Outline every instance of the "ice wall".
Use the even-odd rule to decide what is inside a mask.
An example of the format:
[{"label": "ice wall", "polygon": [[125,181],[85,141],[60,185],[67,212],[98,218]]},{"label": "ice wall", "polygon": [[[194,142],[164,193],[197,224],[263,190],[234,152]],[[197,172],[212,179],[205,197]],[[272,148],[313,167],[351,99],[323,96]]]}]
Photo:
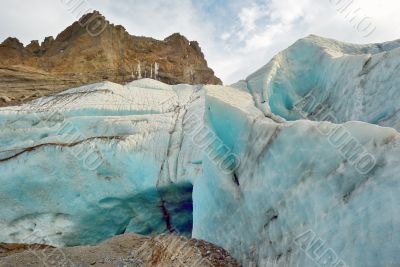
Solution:
[{"label": "ice wall", "polygon": [[[203,160],[204,176],[196,184],[193,195],[194,205],[194,223],[193,236],[211,241],[226,248],[246,266],[337,266],[391,266],[400,262],[399,251],[400,238],[399,231],[400,219],[395,210],[400,203],[398,174],[400,170],[400,136],[396,130],[359,122],[351,122],[340,125],[324,122],[301,121],[278,123],[254,110],[242,91],[225,88],[207,87],[206,106],[208,121],[220,138],[230,145],[232,137],[236,142],[232,144],[232,150],[240,156],[241,162],[240,167],[230,175],[223,174],[207,157]],[[363,154],[351,144],[355,139],[364,150]],[[239,178],[234,184],[233,175]]]},{"label": "ice wall", "polygon": [[109,237],[130,231],[146,234],[175,231],[212,242],[225,248],[246,266],[397,266],[400,262],[400,217],[397,211],[399,206],[400,140],[398,129],[399,91],[397,85],[397,63],[399,42],[362,46],[347,44],[312,36],[298,42],[277,56],[265,67],[232,87],[210,86],[168,85],[148,79],[136,81],[124,86],[107,82],[76,88],[17,107],[0,108],[0,242],[44,243],[62,246],[96,243]]},{"label": "ice wall", "polygon": [[277,55],[265,66],[246,79],[248,90],[254,95],[256,103],[266,114],[271,112],[288,120],[304,119],[323,120],[339,123],[354,120],[400,129],[400,91],[398,85],[400,81],[399,71],[400,41],[369,45],[353,45],[312,35],[298,41],[290,47]]},{"label": "ice wall", "polygon": [[[143,80],[125,86],[109,83],[101,83],[69,90],[19,107],[2,108],[0,112],[0,181],[2,185],[0,189],[1,202],[0,209],[0,241],[5,242],[34,242],[58,245],[71,245],[96,243],[114,235],[129,231],[147,234],[175,231],[190,235],[192,218],[191,195],[191,183],[200,175],[199,154],[194,146],[189,145],[190,139],[185,139],[182,134],[184,116],[191,105],[195,105],[198,98],[196,88],[191,86],[169,86],[155,81]],[[191,150],[180,148],[191,146]]]}]

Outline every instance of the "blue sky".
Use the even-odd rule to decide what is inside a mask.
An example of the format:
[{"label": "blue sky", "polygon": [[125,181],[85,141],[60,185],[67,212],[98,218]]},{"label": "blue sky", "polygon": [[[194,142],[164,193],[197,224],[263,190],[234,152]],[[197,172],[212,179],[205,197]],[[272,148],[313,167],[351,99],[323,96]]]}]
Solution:
[{"label": "blue sky", "polygon": [[[289,46],[298,39],[311,34],[315,34],[348,42],[365,43],[381,42],[400,38],[400,17],[397,13],[400,8],[399,0],[270,0],[266,1],[254,0],[108,0],[37,0],[33,1],[19,0],[0,0],[2,8],[0,12],[0,40],[11,36],[16,37],[26,44],[33,39],[43,40],[45,36],[55,35],[78,18],[81,11],[85,8],[98,10],[115,24],[123,24],[130,34],[147,36],[162,39],[175,32],[180,32],[190,39],[199,41],[209,64],[227,85],[244,78],[268,62],[275,54]],[[72,2],[82,2],[82,9],[77,11],[71,11],[68,5]]]}]

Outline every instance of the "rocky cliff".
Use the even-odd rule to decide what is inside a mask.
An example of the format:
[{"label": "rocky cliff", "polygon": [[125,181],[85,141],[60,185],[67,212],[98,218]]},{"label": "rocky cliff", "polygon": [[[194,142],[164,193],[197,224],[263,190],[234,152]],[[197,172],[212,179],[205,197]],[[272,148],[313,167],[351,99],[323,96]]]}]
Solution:
[{"label": "rocky cliff", "polygon": [[221,84],[221,80],[216,77],[213,71],[209,68],[199,45],[196,41],[189,41],[177,32],[161,41],[150,38],[133,36],[128,33],[123,26],[111,24],[97,11],[84,16],[60,33],[56,38],[48,37],[41,43],[35,40],[25,47],[17,38],[8,38],[0,46],[0,104],[11,103],[31,99],[38,95],[45,95],[75,86],[106,80],[119,83],[123,83],[142,78],[151,78],[170,84],[188,83],[193,84]]}]

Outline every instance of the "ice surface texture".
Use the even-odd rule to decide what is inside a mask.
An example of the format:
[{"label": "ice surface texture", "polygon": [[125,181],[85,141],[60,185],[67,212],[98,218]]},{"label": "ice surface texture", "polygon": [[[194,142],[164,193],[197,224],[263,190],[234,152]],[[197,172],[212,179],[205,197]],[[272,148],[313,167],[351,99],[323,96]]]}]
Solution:
[{"label": "ice surface texture", "polygon": [[[126,86],[109,83],[102,83],[69,90],[53,96],[40,99],[24,106],[5,108],[0,112],[1,135],[0,170],[1,188],[0,223],[1,227],[0,240],[8,242],[22,242],[29,237],[31,242],[43,242],[55,245],[69,245],[97,243],[108,237],[128,231],[146,234],[159,233],[168,230],[190,234],[192,217],[191,196],[192,181],[201,175],[200,155],[193,149],[182,151],[181,147],[193,147],[182,137],[182,119],[191,103],[196,101],[196,90],[191,86],[170,86],[154,81],[138,81]],[[137,87],[141,82],[147,86]]]},{"label": "ice surface texture", "polygon": [[[231,175],[224,175],[207,157],[203,161],[203,177],[195,185],[193,194],[194,208],[194,237],[202,238],[223,246],[249,267],[251,261],[261,266],[313,266],[313,258],[323,266],[334,266],[334,263],[342,261],[349,266],[394,266],[400,262],[399,250],[400,238],[399,231],[400,219],[395,209],[399,206],[400,136],[396,130],[359,122],[348,122],[340,126],[327,122],[298,121],[278,123],[254,110],[250,103],[245,107],[242,93],[228,88],[208,88],[206,99],[207,117],[216,133],[229,145],[233,139],[232,149],[241,158],[241,166]],[[349,143],[356,139],[369,155],[377,161],[368,162],[368,157],[363,158]],[[296,238],[304,234],[315,239],[296,243]],[[336,259],[327,260],[330,252]],[[303,253],[300,244],[307,248]],[[343,133],[349,133],[354,139],[348,137]],[[239,181],[233,183],[235,174]],[[323,265],[324,260],[330,264]]]},{"label": "ice surface texture", "polygon": [[[265,66],[247,78],[246,82],[256,101],[256,105],[266,112],[270,111],[288,120],[296,120],[304,117],[300,110],[312,115],[312,120],[324,120],[328,117],[332,120],[332,113],[337,124],[352,120],[362,121],[400,129],[400,92],[398,84],[400,83],[400,63],[398,59],[400,55],[400,40],[381,44],[367,45],[356,45],[344,43],[311,35],[306,38],[300,40],[286,50],[278,54]],[[302,102],[304,98],[308,99],[308,104],[303,109],[301,104],[298,109],[295,105]],[[322,112],[320,108],[330,110]]]},{"label": "ice surface texture", "polygon": [[64,246],[95,243],[124,232],[151,234],[168,231],[191,232],[193,237],[210,241],[227,249],[246,266],[396,266],[400,263],[400,217],[397,211],[399,206],[400,138],[396,113],[399,108],[399,91],[396,80],[398,41],[380,45],[356,46],[312,36],[299,42],[273,59],[268,65],[247,79],[231,87],[213,86],[166,85],[152,80],[139,80],[123,86],[106,82],[73,89],[20,106],[0,108],[0,228],[0,242],[33,242]]}]

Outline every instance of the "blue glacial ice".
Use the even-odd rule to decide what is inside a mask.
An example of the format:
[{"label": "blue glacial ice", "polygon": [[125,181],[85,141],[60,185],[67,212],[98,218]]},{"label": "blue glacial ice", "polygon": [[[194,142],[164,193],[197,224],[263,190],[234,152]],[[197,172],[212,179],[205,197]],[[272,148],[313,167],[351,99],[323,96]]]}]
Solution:
[{"label": "blue glacial ice", "polygon": [[42,242],[57,245],[93,244],[125,231],[133,231],[144,234],[164,232],[166,228],[190,235],[192,224],[192,180],[201,175],[198,154],[195,149],[180,151],[182,147],[190,146],[182,136],[182,120],[188,104],[196,94],[190,86],[176,86],[179,90],[154,81],[147,81],[148,88],[136,87],[134,83],[125,87],[111,83],[102,83],[70,90],[54,96],[40,99],[28,105],[2,109],[0,116],[1,134],[0,171],[1,175],[0,240],[10,242],[23,242],[28,236],[32,242]]},{"label": "blue glacial ice", "polygon": [[[135,232],[149,235],[174,231],[212,242],[225,248],[245,266],[398,266],[400,262],[400,217],[397,211],[399,205],[400,141],[398,112],[400,92],[396,74],[399,42],[365,46],[345,44],[314,36],[299,41],[250,77],[232,86],[213,86],[167,85],[153,80],[145,79],[122,85],[106,82],[75,88],[16,107],[0,108],[0,242],[44,243],[60,246],[97,243],[112,236],[127,232]],[[320,111],[322,106],[336,116],[327,120]],[[312,104],[300,105],[305,100],[312,99]]]},{"label": "blue glacial ice", "polygon": [[[366,45],[356,45],[344,43],[312,35],[298,41],[290,47],[277,55],[265,66],[247,78],[244,82],[249,90],[254,96],[257,105],[266,113],[271,112],[288,120],[297,120],[305,117],[304,113],[313,115],[307,119],[319,120],[327,120],[339,123],[354,120],[391,127],[400,130],[400,91],[398,85],[400,81],[399,70],[400,40],[380,44]],[[333,119],[326,111],[335,115]],[[307,103],[305,105],[301,105],[305,98]]]},{"label": "blue glacial ice", "polygon": [[[240,167],[233,173],[240,179],[235,184],[231,175],[225,175],[207,158],[203,159],[203,178],[195,184],[193,193],[194,209],[194,221],[193,236],[205,239],[225,247],[249,267],[252,263],[258,266],[314,266],[312,257],[323,266],[332,266],[342,261],[348,266],[389,266],[400,262],[399,250],[400,238],[399,231],[400,219],[396,211],[400,203],[398,174],[400,170],[400,136],[396,130],[359,122],[349,122],[339,125],[326,122],[317,122],[302,120],[278,123],[254,110],[250,95],[246,98],[240,92],[227,88],[209,88],[206,97],[207,119],[217,134],[228,144],[235,139],[232,149],[241,159]],[[311,247],[303,252],[295,239],[305,233],[311,233],[322,240],[323,246],[312,247],[313,242],[304,242]],[[357,140],[364,150],[364,156],[358,153],[356,147],[351,145],[353,140]],[[324,257],[334,251],[335,258],[329,261]],[[367,155],[372,155],[376,161],[369,161]],[[344,138],[348,132],[355,139]]]}]

